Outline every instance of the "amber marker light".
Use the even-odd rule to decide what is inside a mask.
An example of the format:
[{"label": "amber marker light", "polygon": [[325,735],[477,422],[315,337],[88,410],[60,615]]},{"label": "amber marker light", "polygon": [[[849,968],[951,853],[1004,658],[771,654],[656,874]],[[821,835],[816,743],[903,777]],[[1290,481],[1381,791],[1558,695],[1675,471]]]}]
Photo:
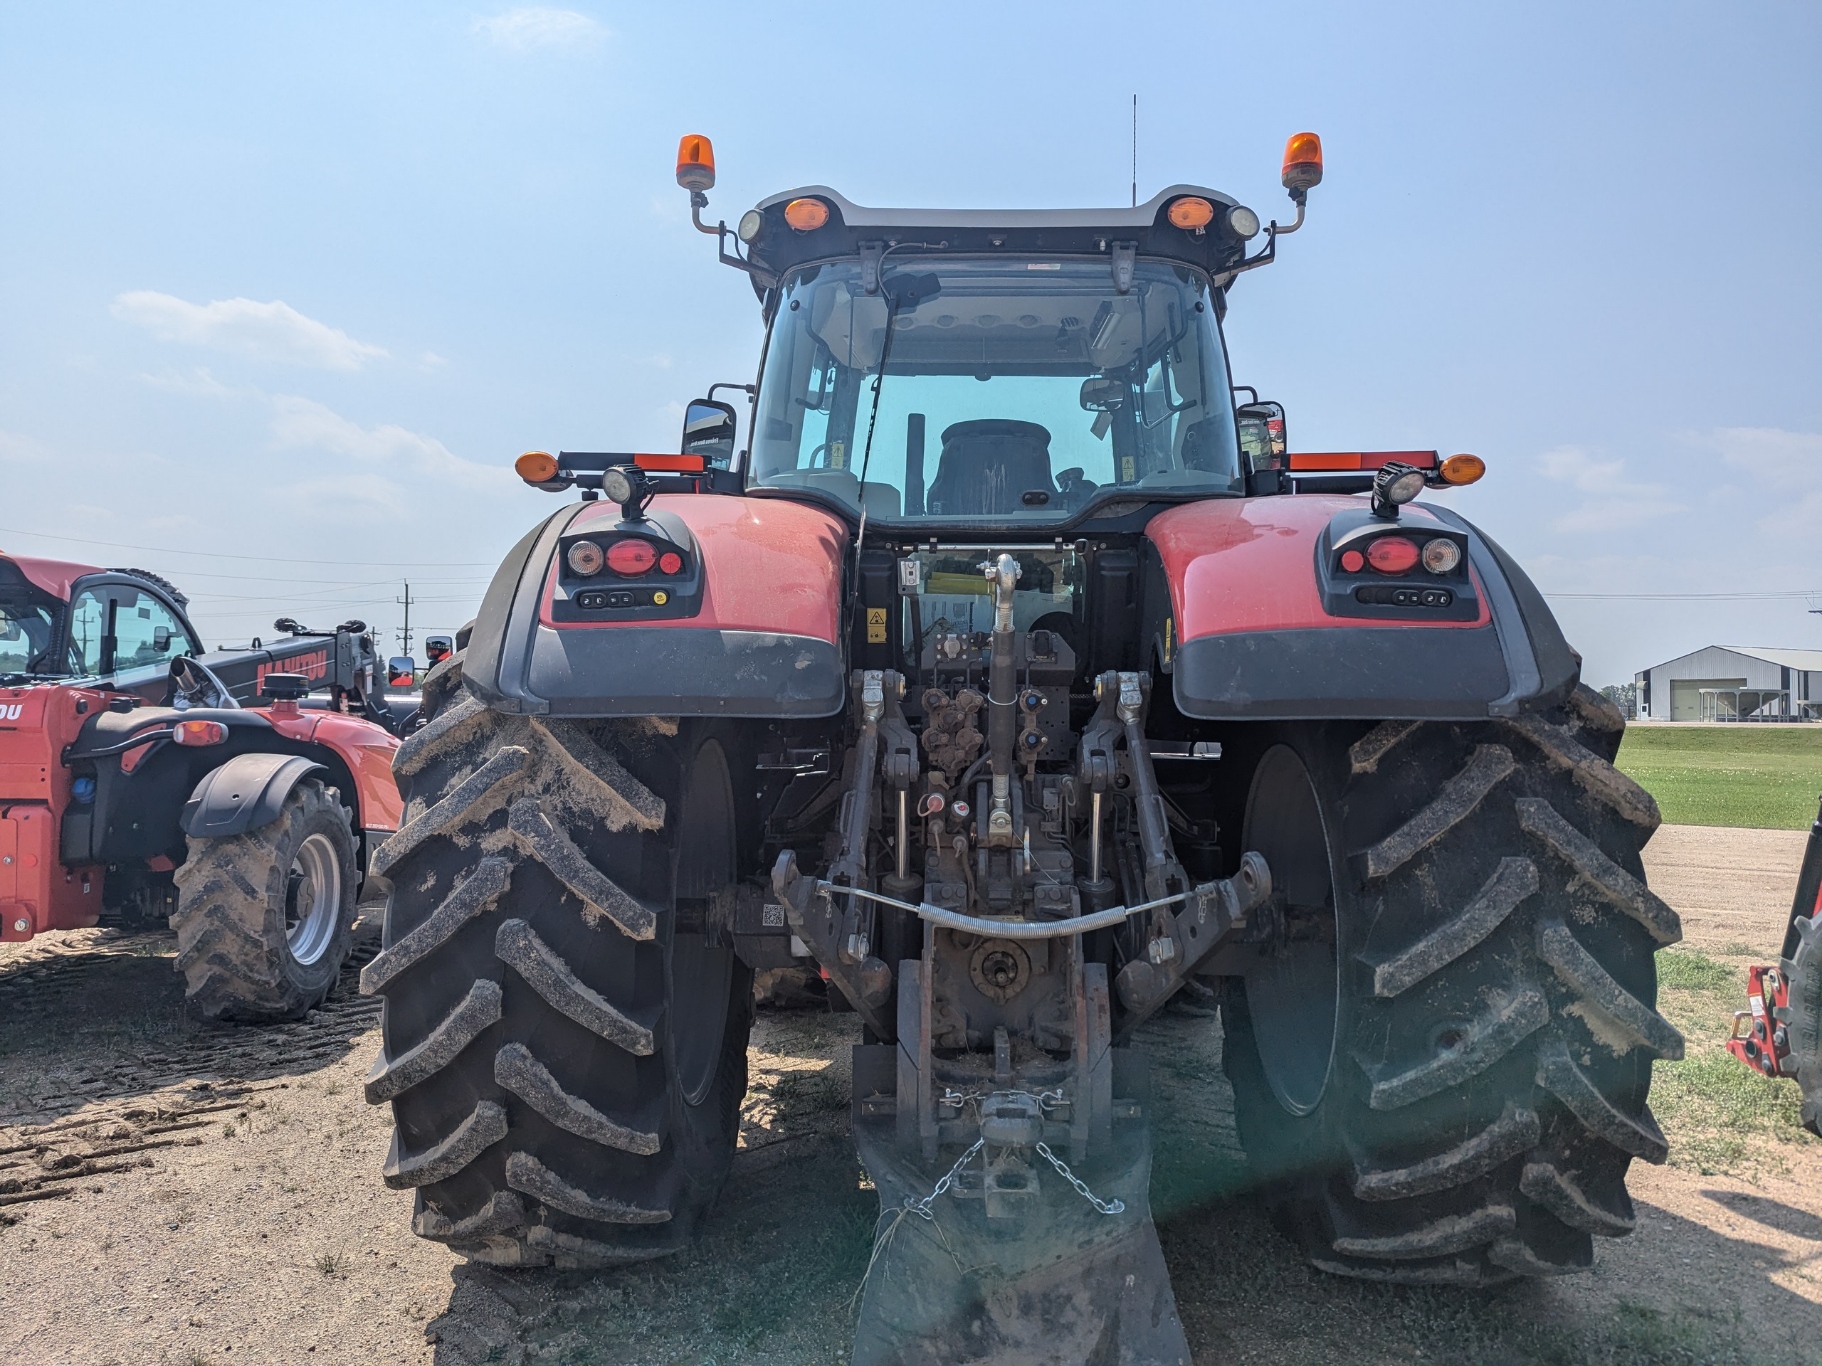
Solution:
[{"label": "amber marker light", "polygon": [[1200,197],[1186,196],[1172,201],[1167,210],[1167,219],[1172,225],[1185,230],[1203,230],[1214,219],[1214,208],[1210,201]]},{"label": "amber marker light", "polygon": [[1475,455],[1463,453],[1450,456],[1442,462],[1439,473],[1443,483],[1457,486],[1471,484],[1481,479],[1486,471],[1485,461]]},{"label": "amber marker light", "polygon": [[819,199],[801,198],[787,202],[784,211],[785,222],[793,229],[802,232],[814,231],[824,226],[829,221],[830,213],[828,205]]},{"label": "amber marker light", "polygon": [[686,135],[680,140],[676,169],[676,181],[682,188],[694,192],[704,192],[713,187],[716,179],[713,149],[710,139],[701,135]]},{"label": "amber marker light", "polygon": [[1323,159],[1320,137],[1312,132],[1301,132],[1291,136],[1287,141],[1282,168],[1282,185],[1294,193],[1304,192],[1320,183],[1323,176]]},{"label": "amber marker light", "polygon": [[557,477],[557,458],[548,451],[527,451],[511,464],[520,478],[529,484],[547,484]]},{"label": "amber marker light", "polygon": [[173,738],[177,744],[187,746],[209,746],[225,742],[228,737],[228,730],[225,724],[217,721],[203,720],[183,720],[174,727]]}]

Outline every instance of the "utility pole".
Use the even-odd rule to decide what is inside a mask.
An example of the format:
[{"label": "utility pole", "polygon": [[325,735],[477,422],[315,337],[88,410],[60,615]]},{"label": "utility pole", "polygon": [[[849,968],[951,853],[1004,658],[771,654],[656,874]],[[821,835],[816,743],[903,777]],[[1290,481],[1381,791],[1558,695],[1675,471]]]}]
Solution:
[{"label": "utility pole", "polygon": [[408,657],[412,652],[412,632],[410,622],[410,612],[412,601],[409,581],[404,581],[404,598],[396,598],[395,602],[402,604],[404,610],[403,625],[399,633],[402,644],[402,651]]}]

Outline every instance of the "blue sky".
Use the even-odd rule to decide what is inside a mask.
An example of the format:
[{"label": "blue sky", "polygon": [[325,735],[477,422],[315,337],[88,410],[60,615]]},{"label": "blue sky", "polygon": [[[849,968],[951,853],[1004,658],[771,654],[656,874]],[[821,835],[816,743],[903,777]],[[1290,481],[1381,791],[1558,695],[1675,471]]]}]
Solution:
[{"label": "blue sky", "polygon": [[1126,202],[1131,97],[1139,93],[1139,196],[1180,180],[1207,183],[1281,216],[1277,158],[1289,132],[1319,130],[1329,162],[1306,228],[1235,289],[1227,325],[1236,378],[1288,404],[1294,449],[1438,448],[1484,455],[1488,479],[1447,497],[1528,564],[1600,684],[1705,643],[1822,646],[1822,419],[1822,79],[1822,12],[1812,4],[1178,5],[663,6],[21,4],[0,5],[0,547],[158,569],[186,586],[210,641],[247,638],[281,612],[321,623],[355,613],[392,632],[409,575],[420,629],[465,621],[499,556],[551,503],[508,473],[521,449],[674,449],[681,404],[714,381],[751,378],[760,334],[752,293],[693,230],[670,166],[681,133],[712,135],[722,172],[712,209],[730,220],[765,193],[820,181],[863,203],[1049,206]]}]

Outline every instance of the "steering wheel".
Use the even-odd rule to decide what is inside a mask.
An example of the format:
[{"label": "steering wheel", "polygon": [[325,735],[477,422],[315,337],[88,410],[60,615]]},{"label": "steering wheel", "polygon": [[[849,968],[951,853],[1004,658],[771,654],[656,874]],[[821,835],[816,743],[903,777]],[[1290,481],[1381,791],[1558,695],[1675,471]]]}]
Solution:
[{"label": "steering wheel", "polygon": [[240,705],[214,672],[195,658],[179,655],[170,662],[168,684],[169,705],[181,710],[196,707],[238,710]]}]

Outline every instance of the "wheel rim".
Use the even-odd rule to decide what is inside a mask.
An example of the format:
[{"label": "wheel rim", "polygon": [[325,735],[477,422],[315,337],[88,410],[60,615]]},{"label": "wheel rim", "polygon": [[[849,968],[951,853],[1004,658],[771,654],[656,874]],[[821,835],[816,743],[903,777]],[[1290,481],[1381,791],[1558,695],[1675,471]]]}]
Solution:
[{"label": "wheel rim", "polygon": [[1248,1009],[1264,1074],[1279,1103],[1293,1115],[1308,1115],[1320,1104],[1332,1068],[1338,1020],[1339,976],[1334,936],[1334,890],[1329,844],[1315,787],[1299,755],[1287,746],[1277,746],[1266,753],[1255,774],[1246,815],[1244,847],[1263,853],[1290,912],[1286,921],[1305,937],[1288,937],[1282,952],[1264,958],[1245,978]]},{"label": "wheel rim", "polygon": [[[706,937],[698,933],[674,933],[670,951],[670,1034],[672,1063],[683,1098],[691,1107],[703,1103],[718,1075],[727,1020],[733,965],[731,949],[710,947]],[[674,894],[676,903],[700,903],[735,880],[735,833],[731,786],[725,755],[713,740],[698,749],[680,802]]]},{"label": "wheel rim", "polygon": [[333,940],[341,904],[341,864],[334,845],[328,836],[317,832],[307,837],[296,853],[286,884],[286,941],[292,957],[303,966],[313,965],[323,957]]}]

